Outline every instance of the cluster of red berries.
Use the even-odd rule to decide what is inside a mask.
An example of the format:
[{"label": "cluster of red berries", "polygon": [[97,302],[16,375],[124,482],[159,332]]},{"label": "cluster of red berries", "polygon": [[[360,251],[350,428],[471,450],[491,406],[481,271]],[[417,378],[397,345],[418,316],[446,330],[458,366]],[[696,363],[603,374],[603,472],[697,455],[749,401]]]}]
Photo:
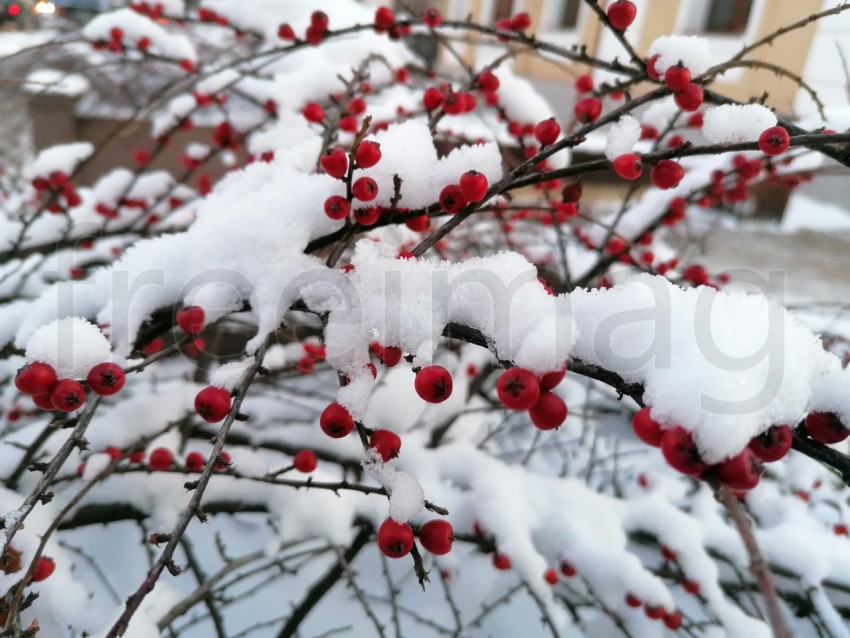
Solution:
[{"label": "cluster of red berries", "polygon": [[495,24],[496,30],[509,31],[523,32],[531,26],[531,19],[528,13],[522,12],[510,18],[505,18],[498,20]]},{"label": "cluster of red berries", "polygon": [[[682,111],[691,112],[697,111],[704,101],[703,88],[699,85],[691,82],[691,72],[681,63],[672,66],[665,70],[663,81],[673,92],[675,102]],[[662,77],[656,67],[660,54],[655,54],[647,61],[646,68],[647,75],[653,80],[662,81]]]},{"label": "cluster of red berries", "polygon": [[[9,545],[0,559],[0,571],[6,574],[14,574],[20,572],[23,567],[21,552]],[[40,556],[37,562],[31,578],[32,582],[40,582],[48,578],[55,571],[55,562],[49,557]]]},{"label": "cluster of red berries", "polygon": [[[161,447],[152,450],[148,458],[148,467],[153,471],[169,471],[175,464],[175,459],[174,454],[170,449]],[[188,453],[185,458],[183,465],[184,471],[188,473],[200,473],[208,461],[201,452],[194,451]],[[223,471],[227,470],[231,463],[231,458],[229,453],[225,451],[221,451],[216,461],[214,469],[219,471]]]},{"label": "cluster of red berries", "polygon": [[306,354],[295,363],[298,370],[301,374],[309,374],[314,371],[316,363],[324,361],[326,356],[325,346],[321,344],[308,342],[302,345],[305,353]]},{"label": "cluster of red berries", "polygon": [[197,11],[198,13],[198,18],[201,22],[217,24],[221,26],[226,26],[230,23],[227,18],[219,14],[212,9],[204,7],[199,7]]},{"label": "cluster of red berries", "polygon": [[[34,405],[44,410],[70,412],[79,408],[86,401],[86,389],[82,383],[72,379],[58,379],[56,372],[51,365],[41,362],[33,362],[20,369],[15,377],[15,385],[19,391],[32,397]],[[86,379],[86,384],[91,391],[102,396],[112,395],[120,391],[125,382],[125,373],[121,367],[111,362],[96,364],[89,372]]]},{"label": "cluster of red berries", "polygon": [[635,608],[644,607],[644,612],[648,618],[663,621],[666,627],[672,630],[675,630],[681,627],[682,621],[681,613],[675,610],[669,611],[660,606],[645,604],[640,598],[630,593],[625,596],[625,603],[630,607]]},{"label": "cluster of red berries", "polygon": [[[351,173],[356,169],[368,169],[376,165],[382,158],[380,146],[377,142],[366,140],[361,142],[353,152],[349,154],[340,149],[328,149],[320,160],[320,164],[325,173],[332,177],[346,182],[352,179]],[[352,182],[350,186],[351,197],[361,202],[371,202],[377,197],[379,189],[376,181],[369,176],[362,176]],[[351,199],[342,196],[334,195],[327,198],[324,204],[324,212],[330,218],[336,220],[346,219],[351,210]],[[366,207],[354,211],[354,216],[357,222],[365,226],[375,225],[381,214],[381,209],[377,207]]]},{"label": "cluster of red berries", "polygon": [[[716,478],[736,492],[745,492],[757,486],[765,462],[774,462],[784,457],[791,448],[793,437],[791,430],[787,425],[774,425],[752,440],[742,452],[726,460],[711,466],[702,459],[691,433],[679,426],[665,429],[652,417],[650,407],[645,407],[636,413],[632,421],[633,429],[640,440],[649,445],[660,448],[665,459],[676,470],[692,476],[703,476]],[[850,433],[833,414],[813,413],[806,418],[806,423],[812,422],[811,436],[817,440],[821,437],[832,442],[846,438]]]},{"label": "cluster of red berries", "polygon": [[396,40],[407,36],[411,31],[410,25],[398,23],[394,12],[390,7],[382,6],[376,10],[374,22],[374,29],[376,33],[386,33],[391,39]]},{"label": "cluster of red berries", "polygon": [[[91,43],[94,50],[108,50],[115,53],[121,52],[129,47],[124,41],[124,33],[122,29],[118,27],[112,27],[109,33],[109,40],[98,40]],[[141,51],[147,51],[150,47],[152,43],[149,37],[143,35],[136,43],[134,47]]]},{"label": "cluster of red berries", "polygon": [[450,85],[443,85],[443,88],[433,87],[433,86],[426,89],[423,94],[423,107],[430,112],[440,109],[447,115],[458,115],[474,111],[477,107],[478,101],[473,93],[460,91],[455,92]]},{"label": "cluster of red berries", "polygon": [[65,171],[53,171],[46,177],[35,177],[31,183],[39,197],[46,196],[47,211],[54,214],[63,214],[69,209],[80,205],[82,200],[76,188]]},{"label": "cluster of red berries", "polygon": [[[388,517],[379,527],[377,538],[378,547],[383,554],[390,558],[400,558],[406,555],[412,550],[414,543],[414,531],[408,523],[400,523]],[[425,523],[419,528],[418,535],[423,547],[429,552],[435,555],[446,555],[451,549],[454,538],[452,525],[443,519],[435,519]]]},{"label": "cluster of red berries", "polygon": [[470,170],[462,175],[458,184],[450,184],[443,188],[439,196],[439,204],[444,212],[452,214],[460,213],[468,204],[480,202],[485,198],[488,188],[488,181],[485,175],[474,170]]},{"label": "cluster of red berries", "polygon": [[564,378],[567,368],[547,373],[539,377],[532,372],[522,368],[516,367],[506,370],[500,377],[496,386],[498,398],[504,406],[512,410],[523,411],[527,409],[532,422],[539,430],[549,430],[559,428],[566,419],[568,411],[565,402],[552,391]]},{"label": "cluster of red berries", "polygon": [[[315,11],[311,14],[310,23],[305,32],[305,40],[313,46],[319,45],[325,38],[328,32],[329,24],[329,17],[324,11]],[[281,39],[294,39],[294,33],[291,34],[284,29],[289,25],[281,25],[278,30],[278,34]],[[292,28],[289,28],[290,33]]]},{"label": "cluster of red berries", "polygon": [[156,21],[163,17],[164,11],[164,7],[163,3],[157,2],[156,3],[144,1],[138,2],[134,2],[130,4],[130,8],[140,14],[145,15]]}]

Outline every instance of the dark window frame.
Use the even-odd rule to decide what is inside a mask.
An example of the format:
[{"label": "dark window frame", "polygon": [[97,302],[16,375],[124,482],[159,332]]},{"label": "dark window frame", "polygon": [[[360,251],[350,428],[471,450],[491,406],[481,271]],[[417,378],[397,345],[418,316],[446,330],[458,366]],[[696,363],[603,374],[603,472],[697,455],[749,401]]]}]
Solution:
[{"label": "dark window frame", "polygon": [[753,0],[712,0],[706,14],[703,29],[704,33],[719,34],[740,34],[745,32],[752,13]]}]

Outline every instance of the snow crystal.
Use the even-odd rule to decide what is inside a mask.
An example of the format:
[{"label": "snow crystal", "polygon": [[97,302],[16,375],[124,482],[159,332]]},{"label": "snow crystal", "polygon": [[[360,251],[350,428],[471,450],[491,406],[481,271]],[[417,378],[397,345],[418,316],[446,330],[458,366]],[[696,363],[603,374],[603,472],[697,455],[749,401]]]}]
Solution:
[{"label": "snow crystal", "polygon": [[612,161],[617,157],[621,155],[631,153],[640,139],[641,131],[640,123],[633,117],[626,115],[621,118],[617,123],[613,125],[608,133],[605,149],[605,154],[606,158]]},{"label": "snow crystal", "polygon": [[702,74],[709,69],[712,63],[712,55],[706,38],[695,36],[670,35],[661,37],[655,40],[650,47],[648,54],[650,58],[656,55],[660,55],[655,64],[655,69],[662,75],[668,68],[681,62],[691,73],[694,78]]},{"label": "snow crystal", "polygon": [[88,142],[77,142],[67,144],[52,146],[41,151],[36,158],[27,168],[27,176],[32,177],[40,176],[45,177],[54,172],[62,171],[68,174],[72,173],[78,164],[89,157],[94,151],[94,146]]},{"label": "snow crystal", "polygon": [[26,345],[26,359],[31,362],[39,361],[53,365],[59,378],[84,379],[92,367],[100,363],[110,360],[111,353],[109,343],[97,326],[80,317],[69,317],[56,320],[35,330]]},{"label": "snow crystal", "polygon": [[82,478],[85,481],[90,481],[93,479],[108,466],[111,461],[111,455],[104,453],[97,453],[89,456],[85,462]]},{"label": "snow crystal", "polygon": [[749,104],[745,105],[722,105],[705,110],[702,131],[707,140],[713,143],[722,143],[752,141],[757,139],[764,130],[776,124],[777,118],[771,110],[759,104]]}]

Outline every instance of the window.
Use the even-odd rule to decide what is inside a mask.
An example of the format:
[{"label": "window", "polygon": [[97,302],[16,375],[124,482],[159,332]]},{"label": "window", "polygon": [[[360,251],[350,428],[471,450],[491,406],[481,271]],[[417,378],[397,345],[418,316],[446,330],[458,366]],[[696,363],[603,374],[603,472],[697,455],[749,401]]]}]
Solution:
[{"label": "window", "polygon": [[493,7],[492,14],[492,22],[494,23],[500,20],[512,17],[513,0],[493,0],[492,7]]},{"label": "window", "polygon": [[560,15],[558,24],[561,29],[571,29],[576,27],[578,19],[578,15],[581,4],[581,0],[563,0],[563,6],[560,10]]},{"label": "window", "polygon": [[705,31],[711,33],[741,33],[745,31],[752,7],[752,0],[711,0],[706,18]]}]

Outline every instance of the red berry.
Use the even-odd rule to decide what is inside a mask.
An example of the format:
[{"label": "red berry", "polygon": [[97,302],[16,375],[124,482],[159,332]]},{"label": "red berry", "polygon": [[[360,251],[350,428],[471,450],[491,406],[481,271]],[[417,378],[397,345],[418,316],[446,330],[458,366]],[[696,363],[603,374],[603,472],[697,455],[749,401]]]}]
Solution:
[{"label": "red berry", "polygon": [[451,396],[453,384],[451,375],[444,367],[436,365],[432,365],[423,368],[417,373],[414,382],[414,386],[418,396],[427,402],[432,403],[441,403]]},{"label": "red berry", "polygon": [[423,214],[410,219],[405,222],[406,226],[410,229],[416,232],[422,232],[428,229],[430,225],[430,218],[426,215]]},{"label": "red berry", "polygon": [[295,469],[303,473],[311,473],[317,468],[317,460],[313,451],[308,449],[297,452],[293,459],[293,465]]},{"label": "red berry", "polygon": [[544,579],[548,584],[552,585],[556,585],[559,580],[557,571],[552,568],[548,568],[544,573]]},{"label": "red berry", "polygon": [[540,377],[539,383],[541,391],[550,391],[559,385],[564,378],[567,370],[566,367],[560,370],[547,373]]},{"label": "red berry", "polygon": [[850,430],[844,426],[835,414],[826,412],[813,412],[808,415],[805,420],[805,428],[810,437],[816,441],[826,444],[832,444],[840,442],[846,439],[850,434]]},{"label": "red berry", "polygon": [[656,54],[651,57],[647,60],[646,67],[647,75],[652,79],[656,81],[660,79],[660,72],[656,69],[656,65],[660,57],[660,54]]},{"label": "red berry", "polygon": [[340,119],[339,124],[340,130],[345,131],[351,133],[355,133],[358,129],[357,121],[355,117],[349,115]]},{"label": "red berry", "polygon": [[323,108],[317,103],[311,102],[306,104],[302,112],[303,116],[309,121],[315,123],[319,123],[323,121],[325,116]]},{"label": "red berry", "polygon": [[626,604],[630,607],[636,608],[642,606],[642,601],[638,598],[632,594],[627,594],[625,598]]},{"label": "red berry", "polygon": [[336,195],[326,198],[324,205],[324,212],[330,219],[337,220],[345,219],[348,215],[350,210],[350,205],[345,197]]},{"label": "red berry", "polygon": [[517,14],[511,18],[510,23],[510,28],[516,31],[523,31],[531,26],[531,19],[528,13],[523,12]]},{"label": "red berry", "polygon": [[424,24],[430,28],[434,28],[438,26],[442,23],[443,19],[441,14],[439,10],[435,8],[428,8],[423,12],[422,19]]},{"label": "red berry", "polygon": [[532,422],[539,430],[548,430],[555,429],[561,426],[565,420],[568,412],[567,407],[563,400],[557,395],[552,392],[544,391],[539,393],[539,398],[532,408],[530,408],[529,413]]},{"label": "red berry", "polygon": [[305,30],[305,40],[312,45],[315,46],[319,45],[324,39],[328,29],[319,27],[312,25]]},{"label": "red berry", "polygon": [[296,368],[300,374],[310,374],[314,371],[315,367],[315,360],[311,357],[306,355],[298,360],[296,364]]},{"label": "red berry", "polygon": [[780,126],[774,126],[765,130],[760,136],[758,142],[759,147],[762,152],[771,156],[780,154],[789,148],[790,138],[787,130]]},{"label": "red berry", "polygon": [[452,547],[452,543],[454,539],[452,525],[447,521],[440,519],[435,519],[427,522],[422,525],[419,531],[419,537],[423,547],[429,552],[436,555],[443,555],[449,553]]},{"label": "red berry", "polygon": [[658,620],[663,618],[665,614],[663,607],[657,606],[648,605],[644,607],[644,612],[647,617],[654,620]]},{"label": "red berry", "polygon": [[320,426],[324,433],[332,438],[342,438],[346,436],[354,429],[355,425],[354,419],[351,415],[343,406],[335,402],[327,406],[322,413],[320,417]]},{"label": "red berry", "polygon": [[593,122],[598,119],[601,114],[602,108],[602,103],[600,99],[594,97],[579,99],[574,106],[574,112],[578,121],[582,123],[588,123]]},{"label": "red berry", "polygon": [[618,0],[607,7],[607,15],[612,27],[620,31],[627,29],[633,22],[635,18],[637,10],[636,6],[628,0]]},{"label": "red berry", "polygon": [[466,206],[467,202],[461,193],[460,187],[456,185],[448,185],[442,189],[439,198],[439,204],[444,211],[451,214],[455,214],[461,211]]},{"label": "red berry", "polygon": [[576,79],[575,86],[577,92],[582,93],[587,93],[592,92],[594,87],[594,83],[591,75],[583,75]]},{"label": "red berry", "polygon": [[189,73],[195,72],[195,67],[194,63],[190,60],[186,59],[182,59],[179,63],[179,66]]},{"label": "red berry", "polygon": [[86,393],[82,385],[74,380],[65,379],[57,382],[53,387],[51,394],[51,398],[56,409],[65,412],[71,412],[77,409],[83,404],[86,398]]},{"label": "red berry", "polygon": [[833,528],[834,535],[845,536],[850,535],[850,530],[847,525],[843,524],[835,524]]},{"label": "red berry", "polygon": [[697,447],[690,433],[679,426],[665,431],[661,441],[661,451],[668,463],[675,469],[683,473],[691,475],[699,475],[709,467],[702,461]]},{"label": "red berry", "polygon": [[642,162],[640,157],[636,154],[624,154],[615,158],[612,164],[614,171],[621,177],[628,180],[636,180],[642,173]]},{"label": "red berry", "polygon": [[761,461],[750,448],[745,448],[742,452],[735,456],[728,459],[717,466],[717,474],[721,481],[731,489],[737,491],[744,491],[752,489],[757,485],[763,469]]},{"label": "red berry", "polygon": [[162,338],[157,337],[141,348],[145,354],[149,356],[161,351],[164,346],[164,342]]},{"label": "red berry", "polygon": [[126,377],[125,373],[121,367],[114,363],[104,362],[93,367],[89,372],[87,376],[87,382],[91,390],[97,394],[107,396],[117,393],[124,385]]},{"label": "red berry", "polygon": [[39,408],[46,411],[52,411],[56,409],[53,403],[50,392],[40,395],[36,395],[32,396],[33,403]]},{"label": "red berry", "polygon": [[380,455],[383,461],[387,462],[399,455],[401,444],[401,438],[395,433],[389,430],[384,429],[380,429],[373,432],[370,437],[370,446],[376,450]]},{"label": "red berry", "polygon": [[187,472],[200,472],[206,464],[206,460],[203,454],[196,451],[194,451],[187,454],[184,464],[184,467]]},{"label": "red berry", "polygon": [[363,141],[359,146],[355,155],[355,161],[360,168],[370,168],[377,164],[381,158],[380,144],[370,141]]},{"label": "red berry", "polygon": [[395,24],[395,15],[392,9],[383,5],[377,9],[375,15],[375,24],[374,28],[376,32],[387,32],[391,30]]},{"label": "red berry", "polygon": [[445,93],[436,87],[430,87],[424,91],[423,98],[423,105],[426,110],[431,111],[435,110],[443,104],[445,97]]},{"label": "red berry", "polygon": [[665,159],[656,163],[652,168],[650,177],[653,184],[660,189],[668,189],[676,187],[683,177],[685,172],[683,167],[677,162]]},{"label": "red berry", "polygon": [[378,186],[375,180],[369,177],[359,177],[352,185],[352,194],[357,200],[369,202],[375,199],[378,194]]},{"label": "red berry", "polygon": [[179,310],[176,314],[176,323],[184,332],[192,334],[200,332],[204,328],[205,315],[204,310],[197,306],[190,306]]},{"label": "red berry", "polygon": [[326,31],[329,25],[329,20],[328,16],[325,12],[321,11],[314,11],[311,15],[311,26],[318,28]]},{"label": "red berry", "polygon": [[683,581],[682,585],[686,592],[691,593],[689,594],[695,595],[699,594],[700,586],[698,582],[694,581]]},{"label": "red berry", "polygon": [[691,75],[689,70],[681,64],[677,64],[668,68],[665,72],[664,77],[665,84],[673,91],[680,91],[686,88],[690,83],[691,79]]},{"label": "red berry", "polygon": [[663,617],[663,621],[666,627],[672,630],[680,629],[682,622],[682,617],[681,613],[677,611],[671,612],[665,612]]},{"label": "red berry", "polygon": [[474,203],[483,200],[487,192],[488,184],[486,176],[474,170],[470,170],[463,174],[459,181],[459,187],[461,195],[465,201]]},{"label": "red berry", "polygon": [[287,40],[295,40],[295,34],[293,28],[288,24],[284,23],[279,26],[277,35],[280,39]]},{"label": "red berry", "polygon": [[229,392],[225,389],[220,387],[208,386],[199,391],[195,399],[194,406],[196,411],[204,421],[211,423],[215,423],[224,419],[230,411],[231,405],[231,397]]},{"label": "red berry", "polygon": [[353,115],[358,115],[366,111],[366,103],[362,98],[356,97],[350,100],[347,106],[347,112]]},{"label": "red berry", "polygon": [[55,570],[55,563],[50,557],[39,557],[36,567],[32,575],[32,582],[40,582],[48,578]]},{"label": "red berry", "polygon": [[173,464],[173,454],[168,448],[155,448],[150,454],[148,461],[148,465],[151,470],[158,471],[164,471],[170,469]]},{"label": "red berry", "polygon": [[569,578],[575,576],[577,572],[576,568],[570,563],[566,561],[561,561],[560,566],[560,570],[562,575]]},{"label": "red berry", "polygon": [[367,227],[374,225],[379,220],[381,213],[381,209],[377,207],[371,207],[367,208],[362,208],[354,210],[354,218],[356,222],[362,226]]},{"label": "red berry", "polygon": [[492,557],[492,563],[495,568],[499,570],[506,570],[510,569],[511,565],[510,560],[506,555],[495,552]]},{"label": "red berry", "polygon": [[659,447],[664,433],[658,422],[651,418],[650,407],[644,407],[635,414],[632,421],[633,428],[635,433],[642,442],[655,447]]},{"label": "red berry", "polygon": [[692,112],[697,110],[703,104],[703,90],[698,84],[688,84],[685,88],[673,94],[675,102],[683,111]]},{"label": "red berry", "polygon": [[33,362],[21,368],[17,373],[15,380],[15,385],[18,390],[23,393],[32,396],[43,395],[49,392],[57,380],[57,375],[53,367],[47,363],[39,362]]},{"label": "red berry", "polygon": [[409,524],[405,523],[399,523],[391,519],[386,519],[381,525],[378,531],[377,538],[378,547],[385,556],[392,558],[399,558],[408,554],[411,550],[414,544],[414,537],[413,532]]},{"label": "red berry", "polygon": [[784,457],[791,448],[793,440],[793,434],[790,427],[786,425],[775,425],[751,440],[748,447],[763,461],[768,462],[774,462]]},{"label": "red berry", "polygon": [[345,152],[339,149],[328,149],[322,156],[320,160],[320,164],[325,173],[334,178],[340,179],[346,176],[348,168],[348,158]]},{"label": "red berry", "polygon": [[400,348],[392,346],[382,346],[376,343],[373,347],[374,352],[386,367],[393,367],[399,363],[402,357],[403,353]]},{"label": "red berry", "polygon": [[489,70],[484,70],[479,75],[477,79],[477,84],[480,89],[485,92],[494,92],[498,90],[500,85],[500,82],[497,76]]},{"label": "red berry", "polygon": [[540,386],[536,375],[525,369],[516,367],[505,371],[497,381],[497,393],[500,401],[507,407],[514,410],[527,410],[536,404],[540,396]]},{"label": "red berry", "polygon": [[550,118],[540,122],[535,126],[534,133],[536,140],[543,146],[547,146],[555,143],[560,134],[561,130],[560,126],[554,118]]}]

